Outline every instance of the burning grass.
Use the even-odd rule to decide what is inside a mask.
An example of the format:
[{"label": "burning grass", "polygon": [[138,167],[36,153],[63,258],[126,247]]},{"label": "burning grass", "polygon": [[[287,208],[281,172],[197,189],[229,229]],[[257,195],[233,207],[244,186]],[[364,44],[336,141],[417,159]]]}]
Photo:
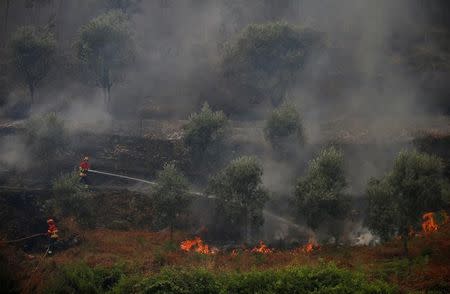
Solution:
[{"label": "burning grass", "polygon": [[[359,246],[355,247],[319,245],[312,240],[295,250],[275,250],[261,242],[253,248],[242,248],[231,250],[218,250],[200,238],[190,239],[180,233],[176,233],[172,242],[167,232],[156,233],[137,231],[92,230],[84,232],[82,245],[57,253],[54,257],[46,258],[33,278],[35,289],[40,290],[41,282],[59,273],[60,269],[80,262],[93,269],[98,268],[115,269],[118,265],[125,276],[152,276],[169,266],[184,269],[203,268],[213,275],[215,282],[217,276],[240,272],[244,273],[252,270],[256,272],[274,271],[278,269],[305,267],[316,268],[325,263],[331,262],[340,268],[363,273],[371,279],[379,279],[398,285],[405,291],[432,289],[436,290],[449,289],[450,272],[448,268],[450,261],[450,225],[439,222],[439,229],[425,237],[418,235],[410,240],[410,259],[403,257],[401,240],[394,240],[386,244],[374,247]],[[26,256],[19,257],[21,266],[26,274],[36,267],[39,256],[29,260]],[[22,284],[30,280],[23,275]]]}]

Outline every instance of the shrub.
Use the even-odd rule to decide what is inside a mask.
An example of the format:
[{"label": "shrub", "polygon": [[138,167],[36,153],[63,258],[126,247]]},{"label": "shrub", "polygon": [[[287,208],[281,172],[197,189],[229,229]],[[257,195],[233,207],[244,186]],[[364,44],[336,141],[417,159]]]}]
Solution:
[{"label": "shrub", "polygon": [[75,263],[77,264],[66,265],[60,268],[55,278],[51,281],[50,286],[46,289],[46,293],[105,293],[114,289],[115,286],[119,283],[120,287],[124,287],[125,282],[118,283],[124,276],[123,272],[118,266],[111,269],[103,268],[100,267],[92,268],[84,263]]},{"label": "shrub", "polygon": [[279,270],[270,270],[260,271],[256,270],[245,273],[212,274],[202,269],[192,270],[166,270],[161,273],[143,281],[139,287],[142,292],[149,293],[313,293],[356,293],[394,293],[395,289],[382,282],[376,281],[368,282],[362,274],[339,269],[333,265],[327,265],[316,268],[298,267],[291,267]]},{"label": "shrub", "polygon": [[375,280],[368,281],[364,275],[339,268],[331,264],[318,266],[314,268],[294,266],[276,270],[255,270],[244,273],[233,272],[229,273],[212,273],[205,269],[187,269],[165,268],[160,272],[144,279],[134,275],[127,277],[120,268],[116,267],[111,269],[99,268],[91,268],[82,263],[73,265],[64,266],[47,289],[47,293],[381,293],[397,293],[396,289],[383,282]]},{"label": "shrub", "polygon": [[80,183],[78,173],[74,172],[66,175],[62,175],[55,180],[52,188],[54,196],[47,205],[48,205],[47,209],[50,214],[56,215],[64,217],[70,216],[74,216],[81,225],[91,225],[93,222],[93,215],[91,197],[89,193],[85,191]]}]

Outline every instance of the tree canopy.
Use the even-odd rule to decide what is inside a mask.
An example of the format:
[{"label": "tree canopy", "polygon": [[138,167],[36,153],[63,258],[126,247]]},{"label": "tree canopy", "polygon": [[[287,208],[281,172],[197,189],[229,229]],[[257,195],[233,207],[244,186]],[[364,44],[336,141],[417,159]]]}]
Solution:
[{"label": "tree canopy", "polygon": [[236,39],[226,44],[222,60],[223,73],[227,79],[240,88],[245,88],[254,96],[249,98],[259,101],[269,97],[276,106],[284,99],[286,92],[295,80],[296,76],[303,68],[309,56],[324,44],[322,34],[310,29],[304,29],[281,22],[258,24],[251,24],[239,34]]},{"label": "tree canopy", "polygon": [[209,192],[217,197],[217,201],[216,214],[218,218],[218,223],[224,224],[232,234],[237,234],[247,242],[251,242],[251,237],[263,223],[262,211],[268,199],[268,194],[262,185],[262,178],[263,170],[256,158],[244,156],[234,160],[224,169],[211,179],[209,186]]},{"label": "tree canopy", "polygon": [[281,106],[273,110],[273,111],[267,120],[264,129],[264,133],[265,137],[271,144],[274,150],[285,151],[288,144],[298,143],[294,145],[299,145],[304,143],[304,133],[300,115],[293,105],[284,102]]},{"label": "tree canopy", "polygon": [[190,152],[194,160],[206,160],[210,159],[212,155],[217,155],[218,152],[223,146],[224,141],[228,134],[228,119],[222,111],[213,111],[206,102],[204,104],[200,112],[191,114],[188,123],[183,127],[184,131],[184,141]]},{"label": "tree canopy", "polygon": [[157,220],[156,226],[160,228],[165,227],[170,227],[171,237],[175,227],[180,224],[181,217],[187,212],[189,205],[191,199],[188,194],[189,185],[185,177],[176,168],[174,164],[168,163],[164,167],[158,174],[156,187],[152,195],[156,215],[155,219]]},{"label": "tree canopy", "polygon": [[317,229],[324,225],[332,235],[337,238],[340,232],[340,228],[336,221],[344,219],[348,212],[350,199],[348,194],[346,193],[347,183],[344,166],[344,157],[342,152],[333,147],[329,147],[321,151],[317,157],[310,162],[307,171],[305,175],[299,179],[295,189],[295,198],[297,206],[297,216],[303,217],[308,225],[313,229]]},{"label": "tree canopy", "polygon": [[81,28],[77,44],[77,56],[87,67],[91,73],[93,73],[96,84],[104,90],[105,100],[109,105],[111,87],[122,78],[122,71],[124,67],[132,62],[134,58],[134,45],[128,17],[123,13],[117,10],[113,10],[95,18]]},{"label": "tree canopy", "polygon": [[444,176],[444,167],[442,162],[438,157],[415,151],[404,151],[399,154],[394,163],[393,169],[381,179],[371,179],[366,193],[369,201],[366,223],[373,232],[379,235],[382,239],[387,240],[398,234],[403,237],[405,253],[407,253],[407,241],[410,230],[418,228],[421,222],[423,213],[431,212],[442,208],[447,198],[448,200],[449,186],[448,182]]},{"label": "tree canopy", "polygon": [[32,103],[34,102],[34,95],[36,89],[49,72],[51,68],[52,62],[56,49],[56,42],[53,34],[46,29],[28,26],[26,27],[20,27],[13,35],[11,41],[11,52],[13,62],[17,71],[29,89]]}]

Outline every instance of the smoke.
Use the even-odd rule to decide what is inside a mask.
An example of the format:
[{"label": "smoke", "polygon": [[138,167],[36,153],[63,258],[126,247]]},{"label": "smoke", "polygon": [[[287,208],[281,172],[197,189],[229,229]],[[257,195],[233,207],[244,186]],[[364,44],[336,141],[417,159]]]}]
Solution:
[{"label": "smoke", "polygon": [[[297,148],[295,155],[283,161],[276,157],[264,142],[262,121],[255,122],[250,114],[241,114],[233,129],[239,131],[240,152],[260,155],[264,170],[263,182],[268,189],[279,194],[291,194],[295,179],[301,175],[307,162],[315,151],[328,141],[339,139],[343,142],[351,193],[358,196],[363,194],[368,178],[384,174],[399,150],[408,145],[409,133],[418,117],[428,117],[420,75],[412,70],[407,60],[409,52],[424,29],[424,21],[417,9],[417,1],[401,0],[396,1],[386,0],[280,0],[264,1],[256,0],[240,1],[226,0],[204,1],[194,0],[186,1],[162,0],[158,1],[141,1],[140,11],[130,16],[138,49],[136,63],[123,71],[124,80],[112,87],[112,112],[107,111],[98,89],[80,84],[70,70],[63,71],[70,77],[54,77],[44,80],[40,92],[40,101],[32,113],[37,114],[55,111],[64,118],[71,133],[83,130],[106,132],[113,130],[113,122],[120,118],[136,121],[142,108],[152,108],[151,117],[161,116],[172,120],[184,118],[206,100],[228,102],[220,94],[229,89],[216,89],[221,83],[222,77],[218,66],[223,45],[249,24],[281,21],[312,28],[326,34],[328,49],[314,54],[308,59],[301,75],[286,97],[296,105],[302,114],[308,146]],[[11,29],[32,20],[45,24],[54,11],[58,11],[55,30],[64,50],[70,52],[72,43],[76,39],[77,29],[91,18],[105,11],[101,1],[60,1],[59,5],[42,7],[39,19],[36,10],[23,10],[18,3],[11,6]],[[23,143],[16,138],[7,137],[2,139],[0,161],[7,166],[26,167],[29,156]],[[254,107],[263,120],[273,106],[263,104]],[[16,101],[17,93],[8,100]]]},{"label": "smoke", "polygon": [[0,138],[0,170],[11,170],[24,171],[31,166],[32,159],[29,154],[25,144],[22,139],[18,136],[5,136]]}]

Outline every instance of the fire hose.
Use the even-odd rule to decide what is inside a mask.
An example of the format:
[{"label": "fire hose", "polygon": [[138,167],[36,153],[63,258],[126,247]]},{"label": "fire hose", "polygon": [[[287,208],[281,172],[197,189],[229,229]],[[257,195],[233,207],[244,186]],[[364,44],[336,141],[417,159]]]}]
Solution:
[{"label": "fire hose", "polygon": [[91,169],[89,169],[88,172],[99,174],[116,177],[132,180],[145,183],[152,185],[156,185],[156,183],[154,182],[149,181],[132,177],[121,175],[116,174],[112,173],[105,172]]},{"label": "fire hose", "polygon": [[[88,172],[98,174],[110,176],[127,179],[140,182],[146,183],[152,185],[157,185],[157,183],[155,182],[150,181],[142,179],[117,174],[101,171],[90,169],[89,168]],[[206,195],[200,192],[197,192],[193,191],[189,193],[196,196],[204,197],[212,199],[216,198],[215,196],[211,195]]]},{"label": "fire hose", "polygon": [[0,241],[0,243],[15,243],[19,242],[33,238],[46,235],[46,233],[39,233],[37,234],[36,234],[26,237],[18,239],[12,240],[4,240]]}]

